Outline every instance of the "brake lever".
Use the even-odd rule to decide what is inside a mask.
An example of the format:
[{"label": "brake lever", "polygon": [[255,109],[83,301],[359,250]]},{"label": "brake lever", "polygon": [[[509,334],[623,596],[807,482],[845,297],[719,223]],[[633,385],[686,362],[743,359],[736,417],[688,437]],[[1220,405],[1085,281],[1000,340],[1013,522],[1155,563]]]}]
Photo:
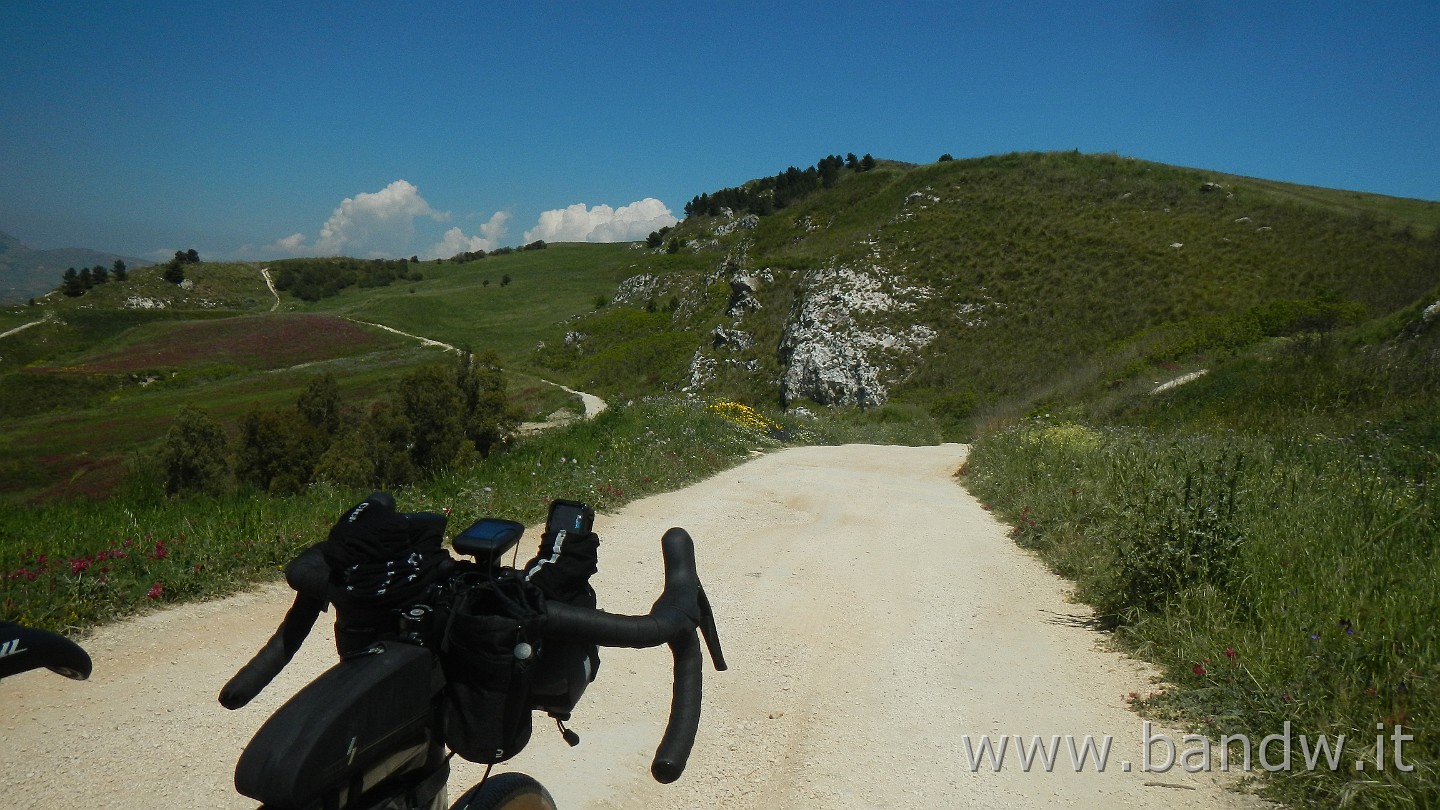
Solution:
[{"label": "brake lever", "polygon": [[697,600],[700,612],[700,620],[697,624],[705,643],[716,671],[726,671],[728,667],[725,661],[719,638],[712,608],[702,585],[697,582],[696,588],[697,594]]}]

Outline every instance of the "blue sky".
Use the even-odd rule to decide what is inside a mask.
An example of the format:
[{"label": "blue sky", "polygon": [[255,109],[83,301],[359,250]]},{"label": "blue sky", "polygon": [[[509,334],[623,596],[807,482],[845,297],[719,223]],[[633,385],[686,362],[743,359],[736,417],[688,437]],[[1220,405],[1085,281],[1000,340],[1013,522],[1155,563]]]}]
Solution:
[{"label": "blue sky", "polygon": [[291,254],[437,255],[527,240],[626,239],[680,215],[690,197],[846,151],[917,163],[1022,150],[1080,149],[1279,180],[1440,200],[1440,3],[1225,2],[815,3],[297,2],[83,2],[7,0],[0,10],[0,229],[37,248],[89,247],[151,258],[194,247],[206,258],[273,258]]}]

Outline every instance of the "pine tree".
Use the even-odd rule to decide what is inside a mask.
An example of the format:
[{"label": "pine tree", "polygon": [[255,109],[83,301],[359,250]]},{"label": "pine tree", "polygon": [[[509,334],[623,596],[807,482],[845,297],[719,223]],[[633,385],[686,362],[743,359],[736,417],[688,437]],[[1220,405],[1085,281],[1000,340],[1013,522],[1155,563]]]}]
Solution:
[{"label": "pine tree", "polygon": [[75,268],[71,267],[63,274],[62,281],[61,290],[63,294],[69,297],[77,297],[82,295],[86,292],[86,287],[81,281]]}]

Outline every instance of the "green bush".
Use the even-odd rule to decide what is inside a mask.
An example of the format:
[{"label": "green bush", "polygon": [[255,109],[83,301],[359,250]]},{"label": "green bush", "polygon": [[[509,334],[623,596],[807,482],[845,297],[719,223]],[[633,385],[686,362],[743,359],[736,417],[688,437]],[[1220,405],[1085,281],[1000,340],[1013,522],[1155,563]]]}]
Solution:
[{"label": "green bush", "polygon": [[1116,622],[1136,615],[1137,611],[1157,614],[1171,601],[1195,586],[1206,585],[1234,594],[1236,585],[1236,568],[1245,537],[1236,520],[1236,495],[1243,468],[1243,458],[1221,456],[1212,460],[1177,459],[1184,472],[1183,482],[1146,481],[1134,488],[1124,487],[1110,523],[1113,533],[1113,560],[1108,567],[1113,578],[1095,591],[1093,597],[1102,616]]},{"label": "green bush", "polygon": [[167,434],[159,456],[160,464],[165,474],[165,492],[170,495],[192,492],[214,495],[223,494],[231,484],[230,466],[227,457],[227,443],[224,431],[208,414],[196,407],[187,405],[182,408]]}]

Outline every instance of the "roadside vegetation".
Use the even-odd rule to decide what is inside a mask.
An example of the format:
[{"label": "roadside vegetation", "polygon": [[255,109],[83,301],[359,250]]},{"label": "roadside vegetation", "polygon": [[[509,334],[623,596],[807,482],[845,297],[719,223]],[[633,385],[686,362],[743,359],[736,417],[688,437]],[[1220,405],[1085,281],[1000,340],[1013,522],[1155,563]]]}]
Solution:
[{"label": "roadside vegetation", "polygon": [[[1244,734],[1257,741],[1290,725],[1296,735],[1345,736],[1340,766],[1295,767],[1264,782],[1265,794],[1291,804],[1360,807],[1428,807],[1440,804],[1440,633],[1434,620],[1440,608],[1440,410],[1440,328],[1434,307],[1416,305],[1369,323],[1278,338],[1212,365],[1208,374],[1170,390],[1078,399],[1051,413],[1034,415],[985,434],[976,444],[961,476],[971,491],[1013,526],[1012,535],[1076,584],[1076,597],[1091,604],[1124,648],[1160,666],[1169,685],[1153,694],[1131,696],[1142,711],[1212,736]],[[1391,734],[1409,735],[1399,761]]]},{"label": "roadside vegetation", "polygon": [[[317,482],[292,495],[276,498],[248,485],[215,496],[194,491],[166,498],[163,469],[151,468],[130,479],[128,491],[80,510],[65,501],[35,506],[0,505],[0,603],[8,620],[72,633],[159,604],[220,596],[278,576],[281,568],[301,549],[320,541],[341,512],[371,490]],[[613,509],[636,498],[698,481],[748,456],[752,450],[779,446],[768,432],[691,402],[654,398],[629,405],[613,405],[596,418],[537,435],[485,459],[455,466],[395,492],[403,509],[449,511],[452,532],[487,514],[534,523],[542,520],[549,501],[556,497],[581,498],[599,510]]]}]

